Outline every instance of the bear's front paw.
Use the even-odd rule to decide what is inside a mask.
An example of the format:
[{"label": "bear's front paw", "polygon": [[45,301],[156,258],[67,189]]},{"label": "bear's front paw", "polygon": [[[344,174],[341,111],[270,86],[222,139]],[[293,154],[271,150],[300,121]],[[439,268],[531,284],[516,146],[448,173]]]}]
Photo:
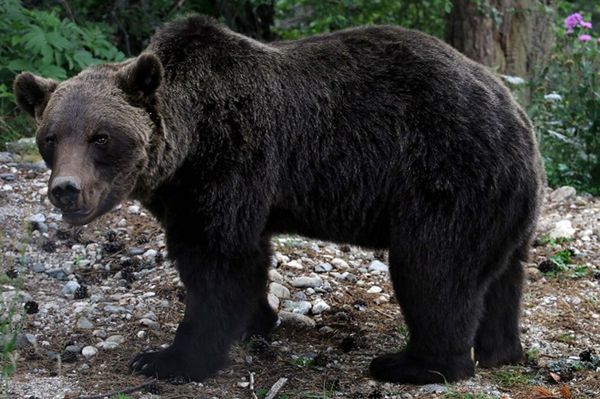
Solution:
[{"label": "bear's front paw", "polygon": [[[373,360],[370,365],[370,371],[373,377],[379,380],[401,383],[423,384],[436,383],[442,383],[454,381],[469,377],[474,374],[474,365],[467,354],[458,356],[441,356],[437,359],[433,360],[427,360],[414,356],[409,355],[407,352],[398,352],[400,353],[389,354],[378,357]],[[440,359],[446,359],[441,362]]]},{"label": "bear's front paw", "polygon": [[187,353],[170,347],[164,350],[155,352],[141,353],[135,356],[129,364],[130,372],[142,374],[149,377],[154,377],[162,379],[170,379],[175,378],[190,381],[201,381],[215,373],[222,366],[216,362],[206,362],[199,358],[194,357]]}]

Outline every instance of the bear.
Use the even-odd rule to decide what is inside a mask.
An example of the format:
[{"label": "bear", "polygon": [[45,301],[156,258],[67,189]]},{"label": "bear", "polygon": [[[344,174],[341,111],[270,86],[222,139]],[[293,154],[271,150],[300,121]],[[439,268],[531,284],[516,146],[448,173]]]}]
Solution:
[{"label": "bear", "polygon": [[364,26],[292,41],[263,43],[234,32],[209,17],[193,15],[174,20],[157,30],[146,49],[138,56],[123,62],[93,66],[60,83],[25,72],[16,77],[14,88],[17,104],[37,120],[36,142],[51,172],[48,196],[69,224],[87,224],[128,198],[140,200],[165,229],[168,251],[187,290],[185,311],[171,345],[164,350],[139,354],[130,362],[131,371],[161,378],[181,377],[200,382],[226,365],[231,344],[246,336],[268,335],[279,319],[266,300],[272,235],[286,233],[388,251],[391,282],[411,336],[404,350],[374,358],[369,366],[372,377],[384,381],[419,384],[460,380],[474,375],[476,364],[488,368],[521,360],[519,324],[523,271],[538,217],[543,183],[543,167],[530,120],[496,76],[434,37],[395,26]]}]

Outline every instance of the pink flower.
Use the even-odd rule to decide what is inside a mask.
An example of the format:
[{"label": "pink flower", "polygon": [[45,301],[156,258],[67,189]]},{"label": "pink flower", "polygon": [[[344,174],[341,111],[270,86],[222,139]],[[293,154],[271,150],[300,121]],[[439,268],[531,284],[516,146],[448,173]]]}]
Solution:
[{"label": "pink flower", "polygon": [[592,29],[592,23],[590,22],[581,22],[580,25],[582,28],[588,29]]},{"label": "pink flower", "polygon": [[580,42],[587,42],[591,40],[592,40],[592,36],[588,34],[584,34],[580,35],[579,38],[578,38]]},{"label": "pink flower", "polygon": [[584,22],[583,16],[579,13],[574,13],[566,18],[564,22],[565,28],[566,28],[568,32],[572,32],[574,28],[578,26],[583,22]]}]

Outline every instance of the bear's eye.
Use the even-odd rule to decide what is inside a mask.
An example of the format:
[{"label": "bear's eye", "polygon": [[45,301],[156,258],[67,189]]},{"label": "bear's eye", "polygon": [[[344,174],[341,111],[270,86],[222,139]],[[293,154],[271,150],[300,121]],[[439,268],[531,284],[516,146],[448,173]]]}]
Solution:
[{"label": "bear's eye", "polygon": [[52,146],[56,143],[56,139],[54,135],[48,135],[47,137],[46,135],[45,141],[48,146]]},{"label": "bear's eye", "polygon": [[107,144],[109,140],[109,136],[105,134],[98,134],[94,136],[93,136],[91,141],[95,144],[100,145],[105,145]]}]

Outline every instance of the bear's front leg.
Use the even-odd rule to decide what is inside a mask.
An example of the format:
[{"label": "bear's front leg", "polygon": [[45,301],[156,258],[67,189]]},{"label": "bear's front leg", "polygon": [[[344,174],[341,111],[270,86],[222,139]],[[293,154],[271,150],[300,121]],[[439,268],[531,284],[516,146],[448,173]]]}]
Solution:
[{"label": "bear's front leg", "polygon": [[173,344],[162,351],[138,354],[130,363],[131,371],[160,378],[182,377],[194,381],[200,381],[213,374],[226,364],[229,350],[232,343],[241,336],[261,300],[265,294],[269,253],[257,245],[252,248],[241,251],[231,255],[210,255],[193,252],[178,255],[176,259],[181,278],[187,290],[185,315],[177,330]]}]

